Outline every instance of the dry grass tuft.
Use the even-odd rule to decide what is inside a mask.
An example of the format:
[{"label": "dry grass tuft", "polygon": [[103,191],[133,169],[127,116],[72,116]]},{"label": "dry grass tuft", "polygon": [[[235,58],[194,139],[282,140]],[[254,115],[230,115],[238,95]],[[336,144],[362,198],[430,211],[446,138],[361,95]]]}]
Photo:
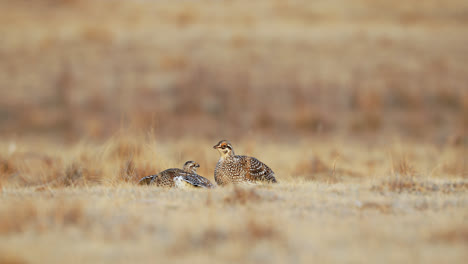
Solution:
[{"label": "dry grass tuft", "polygon": [[83,169],[82,165],[78,164],[79,163],[74,162],[66,168],[65,173],[63,180],[63,184],[66,186],[73,186],[77,185],[78,182],[83,181],[84,176],[83,175]]},{"label": "dry grass tuft", "polygon": [[131,157],[126,160],[121,169],[120,178],[123,182],[134,182],[138,181],[139,178],[138,177],[137,171],[132,157]]},{"label": "dry grass tuft", "polygon": [[156,173],[152,166],[148,164],[141,165],[137,166],[136,162],[135,162],[133,157],[131,157],[126,160],[121,168],[120,173],[120,180],[127,183],[136,183],[143,177],[151,175]]},{"label": "dry grass tuft", "polygon": [[74,183],[83,178],[83,169],[81,165],[74,162],[69,166],[66,168],[65,172],[65,176],[64,181],[65,185],[69,186],[70,185],[74,185]]},{"label": "dry grass tuft", "polygon": [[434,191],[438,190],[437,185],[425,182],[421,182],[418,178],[416,171],[409,161],[406,156],[395,159],[392,155],[391,164],[391,175],[388,179],[382,180],[380,184],[372,186],[372,190],[381,191],[388,191],[400,193],[403,192],[421,192]]},{"label": "dry grass tuft", "polygon": [[410,164],[409,159],[405,156],[395,160],[395,159],[392,158],[392,173],[395,175],[402,175],[406,177],[413,178],[416,174],[414,167]]}]

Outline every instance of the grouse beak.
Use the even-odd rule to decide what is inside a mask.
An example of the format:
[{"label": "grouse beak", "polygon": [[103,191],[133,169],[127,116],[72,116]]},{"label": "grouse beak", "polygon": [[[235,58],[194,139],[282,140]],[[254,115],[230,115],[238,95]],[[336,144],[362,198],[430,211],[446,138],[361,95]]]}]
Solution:
[{"label": "grouse beak", "polygon": [[217,149],[218,147],[218,145],[214,145],[213,148],[213,149]]},{"label": "grouse beak", "polygon": [[198,163],[194,166],[197,168],[201,167],[200,166]]}]

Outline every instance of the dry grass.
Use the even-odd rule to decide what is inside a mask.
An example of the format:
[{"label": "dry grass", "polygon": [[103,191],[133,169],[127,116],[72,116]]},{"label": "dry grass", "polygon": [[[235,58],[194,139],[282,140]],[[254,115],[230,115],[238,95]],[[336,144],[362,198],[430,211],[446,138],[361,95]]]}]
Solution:
[{"label": "dry grass", "polygon": [[[124,263],[130,261],[150,263],[156,258],[185,263],[216,263],[221,261],[264,262],[279,263],[296,260],[303,262],[317,261],[326,263],[344,261],[359,262],[364,261],[373,262],[385,257],[389,263],[413,260],[412,252],[418,252],[418,260],[427,263],[438,263],[445,261],[462,264],[466,258],[466,240],[462,231],[466,229],[466,193],[435,195],[428,193],[424,195],[379,194],[368,190],[367,186],[315,183],[296,184],[292,182],[286,182],[268,190],[275,193],[279,199],[251,199],[245,203],[225,203],[225,196],[240,191],[231,188],[206,191],[183,191],[141,187],[125,184],[112,187],[77,187],[38,192],[28,189],[3,189],[0,211],[3,216],[0,223],[2,234],[0,241],[2,252],[17,252],[21,248],[32,248],[20,255],[27,263],[98,262]],[[265,195],[263,188],[254,191],[260,198]],[[62,252],[71,250],[75,253],[73,258]],[[241,189],[245,193],[252,193],[251,189]],[[207,197],[211,197],[210,205],[206,205]]]},{"label": "dry grass", "polygon": [[[71,186],[86,186],[128,183],[136,183],[141,177],[153,174],[169,167],[181,167],[186,160],[195,160],[203,165],[198,171],[212,180],[214,168],[218,155],[211,147],[218,139],[204,140],[181,139],[177,141],[158,140],[152,137],[123,134],[100,144],[79,143],[69,145],[65,148],[50,141],[36,142],[25,140],[21,142],[7,141],[0,144],[0,183],[5,187],[44,187],[57,188]],[[286,182],[294,180],[321,182],[332,184],[347,182],[357,182],[371,179],[384,185],[391,191],[399,191],[412,188],[419,183],[425,183],[428,190],[432,189],[431,182],[443,189],[463,190],[467,187],[463,181],[467,176],[465,149],[448,145],[442,148],[429,144],[407,144],[395,143],[388,145],[368,144],[365,149],[360,146],[360,142],[343,144],[343,139],[336,138],[332,140],[299,140],[295,142],[280,142],[273,143],[264,139],[235,141],[235,146],[238,153],[260,157],[273,167],[280,180]],[[254,192],[250,194],[233,192],[232,201],[244,200],[244,196],[255,196]],[[451,180],[447,184],[442,181],[435,183],[439,180]],[[9,148],[12,144],[16,145],[14,151]]]},{"label": "dry grass", "polygon": [[[54,0],[32,1],[0,1],[0,263],[354,263],[466,263],[467,254],[468,182],[468,93],[466,87],[468,80],[468,1],[459,0],[393,1],[381,0],[313,1],[304,0],[210,1]],[[279,184],[181,191],[136,185],[139,178],[194,160],[201,164],[200,174],[213,181],[213,171],[219,155],[210,147],[223,137],[232,141],[238,154],[253,155],[273,167]]]},{"label": "dry grass", "polygon": [[60,136],[66,140],[79,140],[84,136],[95,139],[105,139],[123,125],[146,131],[153,128],[158,134],[171,137],[185,136],[187,130],[194,136],[207,138],[214,135],[213,126],[226,137],[233,138],[246,133],[260,135],[267,133],[283,139],[306,134],[317,136],[345,133],[373,138],[386,134],[458,144],[466,143],[468,103],[467,83],[468,37],[466,33],[468,4],[462,0],[453,0],[442,3],[433,0],[423,6],[405,1],[365,1],[359,0],[312,3],[306,0],[286,1],[259,0],[254,3],[243,0],[225,2],[199,1],[105,1],[78,0],[74,1],[0,1],[0,30],[3,40],[0,44],[0,87],[5,87],[0,100],[0,133],[4,135],[25,135]]},{"label": "dry grass", "polygon": [[[201,163],[200,173],[213,181],[212,174],[218,155],[211,147],[215,141],[182,139],[177,142],[122,134],[102,144],[81,143],[63,148],[51,142],[21,142],[12,153],[6,141],[0,148],[3,163],[0,200],[0,250],[9,256],[5,261],[23,261],[27,263],[98,262],[151,262],[155,259],[165,259],[185,263],[232,261],[237,262],[341,262],[345,261],[358,262],[378,262],[383,256],[390,262],[413,261],[429,263],[448,261],[452,263],[463,263],[467,256],[465,235],[468,199],[468,186],[466,172],[447,170],[442,164],[466,161],[459,154],[464,150],[453,146],[439,148],[426,144],[412,144],[370,145],[363,149],[351,143],[302,141],[298,143],[268,143],[258,144],[247,141],[234,141],[238,153],[256,156],[270,165],[277,173],[279,184],[264,186],[234,187],[189,191],[141,186],[136,185],[138,178],[169,167],[180,167],[185,160],[192,159]],[[319,158],[326,169],[302,165]],[[18,249],[34,247],[17,258]],[[72,258],[63,252],[68,250],[78,253]],[[355,171],[353,175],[343,173],[351,168]],[[32,160],[17,158],[32,156]],[[324,180],[333,176],[338,180]],[[419,252],[416,259],[411,252]]]}]

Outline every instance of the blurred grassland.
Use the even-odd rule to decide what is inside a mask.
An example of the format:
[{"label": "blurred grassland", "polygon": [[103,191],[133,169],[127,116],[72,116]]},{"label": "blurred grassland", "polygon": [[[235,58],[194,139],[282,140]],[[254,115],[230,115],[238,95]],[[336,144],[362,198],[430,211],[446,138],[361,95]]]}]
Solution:
[{"label": "blurred grassland", "polygon": [[344,135],[369,138],[395,136],[443,143],[464,134],[468,125],[468,32],[468,4],[464,1],[310,1],[90,1],[82,0],[52,1],[0,1],[0,86],[2,90],[0,101],[0,133],[5,136],[30,135],[76,140],[82,138],[105,139],[123,126],[145,131],[152,129],[160,137],[177,137],[189,135],[207,138],[223,135],[230,138],[267,134],[275,138],[302,136]]}]

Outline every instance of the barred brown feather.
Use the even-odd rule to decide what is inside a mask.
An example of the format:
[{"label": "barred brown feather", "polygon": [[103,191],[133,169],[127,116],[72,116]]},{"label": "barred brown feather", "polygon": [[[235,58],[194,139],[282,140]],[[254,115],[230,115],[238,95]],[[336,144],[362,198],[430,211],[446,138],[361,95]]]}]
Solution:
[{"label": "barred brown feather", "polygon": [[[174,168],[172,169],[168,169],[157,174],[148,176],[142,178],[138,183],[142,185],[147,185],[154,184],[160,187],[166,187],[170,188],[175,187],[185,187],[185,185],[190,185],[194,187],[209,188],[214,188],[215,186],[207,179],[197,174],[197,169],[201,166],[194,161],[187,161],[184,165],[184,170]],[[184,185],[179,184],[183,181]]]},{"label": "barred brown feather", "polygon": [[207,179],[197,174],[185,174],[187,175],[182,175],[175,178],[174,179],[176,187],[180,187],[184,188],[188,185],[192,187],[207,188],[215,188],[215,185],[214,185]]},{"label": "barred brown feather", "polygon": [[149,185],[155,176],[156,177],[158,176],[156,175],[151,175],[144,177],[139,180],[138,184],[141,185]]},{"label": "barred brown feather", "polygon": [[160,187],[168,187],[170,188],[175,187],[174,181],[174,177],[185,174],[186,172],[180,169],[174,168],[172,169],[168,169],[160,173],[155,177],[151,180],[150,184],[154,184]]},{"label": "barred brown feather", "polygon": [[253,184],[261,182],[273,183],[277,182],[273,171],[264,163],[253,157],[243,156],[234,154],[234,150],[230,142],[222,140],[213,147],[219,151],[221,155],[215,169],[215,180],[218,185],[225,185],[230,183],[237,184],[242,183]]},{"label": "barred brown feather", "polygon": [[[173,168],[165,170],[159,173],[159,174],[147,176],[142,178],[139,182],[140,185],[150,185],[154,184],[161,187],[175,187],[174,178],[179,176],[186,177],[190,176],[193,178],[197,177],[197,176],[202,178],[209,182],[209,181],[196,173],[199,164],[193,161],[187,161],[184,165],[183,169]],[[200,178],[199,183],[204,182]]]}]

